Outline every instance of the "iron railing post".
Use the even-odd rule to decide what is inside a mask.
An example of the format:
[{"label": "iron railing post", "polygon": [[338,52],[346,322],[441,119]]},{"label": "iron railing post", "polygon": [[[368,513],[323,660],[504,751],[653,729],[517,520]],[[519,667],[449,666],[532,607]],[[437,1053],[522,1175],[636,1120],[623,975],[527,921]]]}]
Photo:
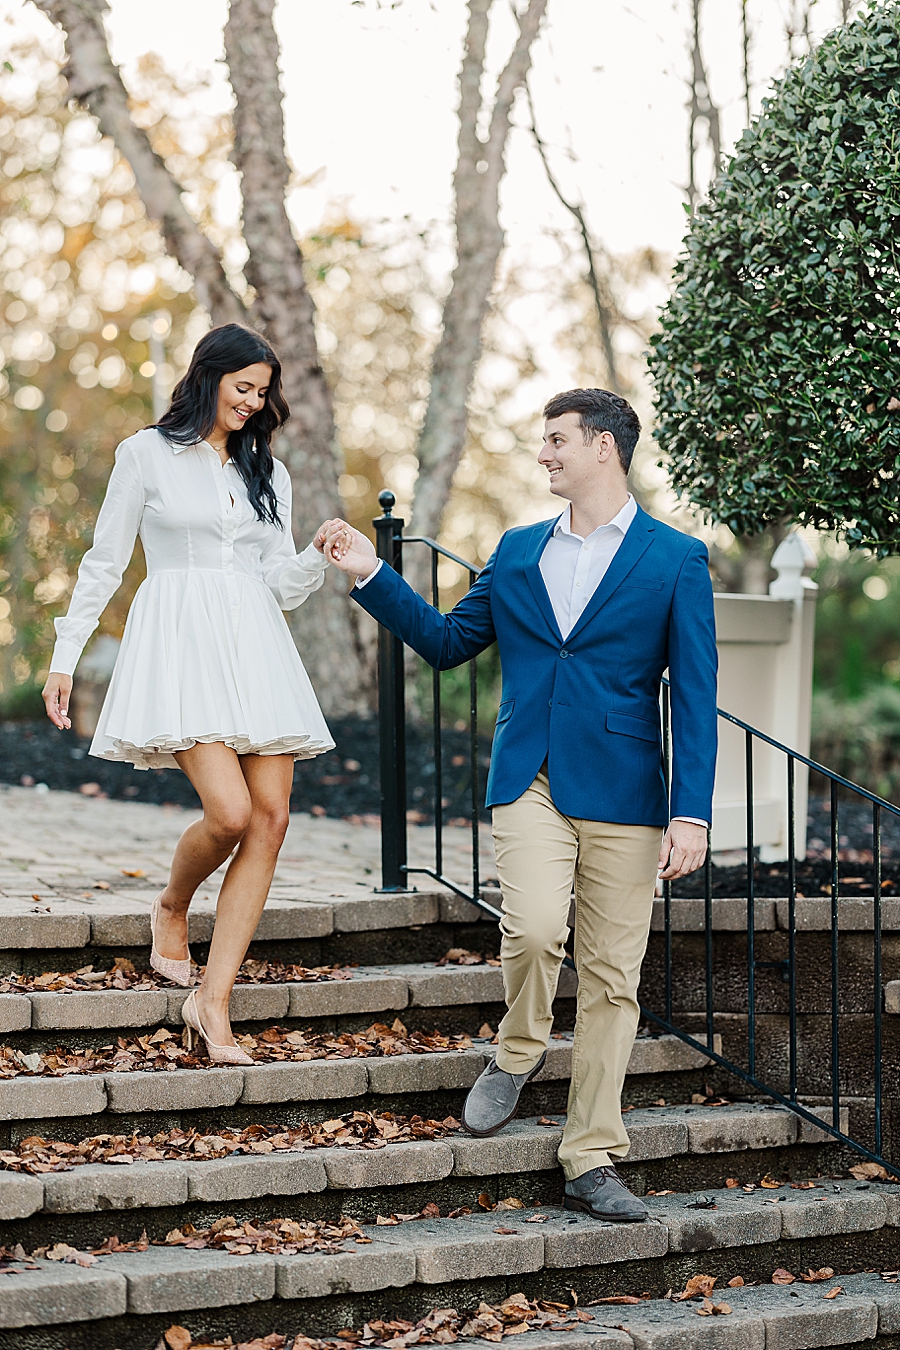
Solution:
[{"label": "iron railing post", "polygon": [[[396,891],[409,889],[407,874],[407,817],[405,693],[403,642],[382,625],[378,628],[378,688],[381,818],[382,891]],[[394,494],[386,490],[378,495],[383,515],[373,520],[378,558],[402,574],[402,531],[405,521],[392,515],[395,499]]]}]

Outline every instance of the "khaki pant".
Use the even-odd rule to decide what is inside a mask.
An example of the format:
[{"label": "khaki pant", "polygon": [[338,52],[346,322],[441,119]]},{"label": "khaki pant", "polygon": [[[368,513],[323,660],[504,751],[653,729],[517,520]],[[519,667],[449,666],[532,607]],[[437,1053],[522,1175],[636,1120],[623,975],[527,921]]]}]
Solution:
[{"label": "khaki pant", "polygon": [[559,1158],[568,1180],[624,1157],[630,1145],[621,1114],[621,1090],[638,1023],[637,988],[649,931],[662,831],[655,827],[613,824],[566,817],[552,803],[547,776],[542,771],[518,801],[493,808],[493,831],[503,910],[501,952],[507,1010],[499,1029],[498,1065],[507,1072],[522,1073],[534,1067],[547,1045],[552,1025],[552,1005],[563,955],[573,880],[576,894],[575,955],[579,983],[568,1112]]}]

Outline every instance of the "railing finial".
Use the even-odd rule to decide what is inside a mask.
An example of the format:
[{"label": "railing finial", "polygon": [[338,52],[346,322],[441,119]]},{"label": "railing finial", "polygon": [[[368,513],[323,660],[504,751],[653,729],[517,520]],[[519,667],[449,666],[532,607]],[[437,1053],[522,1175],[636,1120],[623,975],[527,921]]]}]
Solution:
[{"label": "railing finial", "polygon": [[393,508],[396,502],[395,496],[390,490],[386,489],[379,492],[378,501],[383,511],[384,517],[391,517]]}]

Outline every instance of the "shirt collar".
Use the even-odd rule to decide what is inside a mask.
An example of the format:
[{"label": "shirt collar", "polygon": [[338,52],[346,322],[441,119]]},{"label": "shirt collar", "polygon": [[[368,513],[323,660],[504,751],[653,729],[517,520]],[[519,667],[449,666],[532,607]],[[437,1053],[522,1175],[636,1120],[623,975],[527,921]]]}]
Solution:
[{"label": "shirt collar", "polygon": [[[633,495],[629,493],[627,502],[616,515],[607,525],[599,527],[587,538],[591,538],[601,530],[616,527],[624,537],[637,514],[637,504]],[[553,532],[554,537],[562,534],[574,537],[570,524],[571,516],[571,503],[556,521]]]}]

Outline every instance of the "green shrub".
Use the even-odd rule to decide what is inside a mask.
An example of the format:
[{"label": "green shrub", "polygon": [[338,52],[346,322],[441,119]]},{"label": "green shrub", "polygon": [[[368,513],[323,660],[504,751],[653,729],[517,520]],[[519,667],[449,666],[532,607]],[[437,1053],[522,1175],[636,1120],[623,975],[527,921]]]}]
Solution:
[{"label": "green shrub", "polygon": [[817,691],[813,697],[811,757],[847,778],[892,801],[900,801],[900,688],[890,684],[873,686],[864,697],[854,700],[841,699],[826,691]]}]

